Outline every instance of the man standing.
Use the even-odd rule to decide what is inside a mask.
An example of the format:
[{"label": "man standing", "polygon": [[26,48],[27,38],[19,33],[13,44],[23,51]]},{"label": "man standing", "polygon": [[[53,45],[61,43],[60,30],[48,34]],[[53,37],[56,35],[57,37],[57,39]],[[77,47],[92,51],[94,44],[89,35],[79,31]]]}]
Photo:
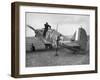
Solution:
[{"label": "man standing", "polygon": [[61,39],[62,34],[61,36],[61,34],[57,36],[56,45],[56,52],[55,56],[58,56],[58,50],[59,42]]},{"label": "man standing", "polygon": [[46,31],[47,33],[49,27],[51,30],[51,27],[48,23],[47,21],[45,25],[44,23],[45,28],[44,29],[43,37],[47,36],[46,35]]}]

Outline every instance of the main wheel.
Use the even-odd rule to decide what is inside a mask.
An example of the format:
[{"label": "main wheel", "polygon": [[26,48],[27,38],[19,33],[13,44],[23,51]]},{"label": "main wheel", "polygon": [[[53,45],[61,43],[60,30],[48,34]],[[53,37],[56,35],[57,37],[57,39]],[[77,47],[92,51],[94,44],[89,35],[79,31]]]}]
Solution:
[{"label": "main wheel", "polygon": [[32,51],[35,51],[35,47],[32,43]]}]

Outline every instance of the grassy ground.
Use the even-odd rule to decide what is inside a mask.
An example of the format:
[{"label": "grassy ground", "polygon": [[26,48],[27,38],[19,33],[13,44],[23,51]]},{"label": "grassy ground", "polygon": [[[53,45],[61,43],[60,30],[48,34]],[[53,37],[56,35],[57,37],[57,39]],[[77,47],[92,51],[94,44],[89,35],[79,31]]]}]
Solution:
[{"label": "grassy ground", "polygon": [[39,67],[42,66],[40,67],[45,66],[53,66],[68,65],[78,65],[85,64],[89,64],[89,53],[87,52],[83,53],[79,53],[73,54],[73,52],[67,49],[63,48],[64,49],[59,49],[57,53],[58,53],[58,56],[55,56],[56,52],[55,50],[46,50],[42,51],[28,52],[26,54],[26,67]]}]

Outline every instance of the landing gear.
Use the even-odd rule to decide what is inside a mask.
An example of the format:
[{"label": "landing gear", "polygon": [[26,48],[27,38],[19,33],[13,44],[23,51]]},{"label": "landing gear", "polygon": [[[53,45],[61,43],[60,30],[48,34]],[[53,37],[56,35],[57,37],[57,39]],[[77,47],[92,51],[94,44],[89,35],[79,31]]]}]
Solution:
[{"label": "landing gear", "polygon": [[35,47],[32,43],[32,51],[35,51]]}]

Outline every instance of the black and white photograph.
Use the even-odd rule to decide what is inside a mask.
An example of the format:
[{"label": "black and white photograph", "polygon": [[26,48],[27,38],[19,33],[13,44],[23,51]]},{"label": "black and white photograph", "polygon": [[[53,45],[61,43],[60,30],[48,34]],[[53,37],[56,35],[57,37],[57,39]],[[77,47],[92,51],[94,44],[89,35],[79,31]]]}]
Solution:
[{"label": "black and white photograph", "polygon": [[16,2],[12,4],[12,54],[12,76],[17,77],[29,77],[48,76],[76,74],[93,73],[97,73],[97,7],[93,6],[88,6],[68,5],[47,4],[37,3],[32,3]]},{"label": "black and white photograph", "polygon": [[26,48],[26,67],[38,67],[51,66],[55,66],[72,65],[85,65],[90,63],[90,56],[89,51],[90,51],[89,47],[90,41],[89,42],[90,32],[90,15],[78,14],[66,14],[54,13],[56,14],[50,13],[42,13],[26,12],[25,15],[25,21],[26,19],[25,26],[25,30]]}]

